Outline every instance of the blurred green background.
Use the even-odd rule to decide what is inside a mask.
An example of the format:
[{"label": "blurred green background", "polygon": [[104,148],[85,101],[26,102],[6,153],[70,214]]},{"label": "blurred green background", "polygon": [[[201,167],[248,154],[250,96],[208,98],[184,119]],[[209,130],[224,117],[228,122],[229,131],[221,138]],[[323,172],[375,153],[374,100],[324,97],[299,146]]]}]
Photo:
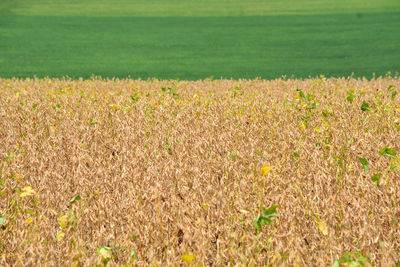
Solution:
[{"label": "blurred green background", "polygon": [[283,76],[302,78],[323,74],[327,76],[364,76],[370,79],[374,72],[377,76],[400,71],[400,0],[338,0],[334,1],[322,0],[249,0],[245,1],[235,0],[212,1],[208,0],[38,0],[1,0],[0,5],[0,77],[58,77],[87,78],[93,74],[105,77],[118,77],[176,79],[196,80],[212,76],[216,78],[260,78],[270,79]]}]

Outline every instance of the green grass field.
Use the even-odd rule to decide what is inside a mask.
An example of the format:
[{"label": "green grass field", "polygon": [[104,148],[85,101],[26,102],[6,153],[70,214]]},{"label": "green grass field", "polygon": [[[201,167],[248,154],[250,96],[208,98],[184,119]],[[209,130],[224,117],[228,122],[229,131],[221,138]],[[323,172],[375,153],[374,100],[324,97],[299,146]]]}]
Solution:
[{"label": "green grass field", "polygon": [[244,1],[178,0],[129,1],[125,0],[39,0],[35,1],[21,0],[16,1],[6,0],[0,4],[0,77],[55,76],[88,77],[92,74],[111,77],[186,79],[200,79],[212,76],[219,78],[273,78],[285,75],[301,78],[323,74],[327,76],[346,76],[350,75],[371,77],[373,73],[382,75],[390,71],[394,73],[400,71],[400,33],[400,2],[396,0],[346,0],[267,1],[255,0]]}]

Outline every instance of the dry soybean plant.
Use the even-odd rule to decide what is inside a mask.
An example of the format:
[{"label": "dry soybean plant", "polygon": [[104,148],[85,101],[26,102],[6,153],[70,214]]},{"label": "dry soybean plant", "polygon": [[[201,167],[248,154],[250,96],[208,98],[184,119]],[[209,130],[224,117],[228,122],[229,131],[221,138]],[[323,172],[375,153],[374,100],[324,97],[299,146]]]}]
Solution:
[{"label": "dry soybean plant", "polygon": [[400,110],[400,81],[398,77],[381,77],[370,80],[349,78],[326,78],[322,76],[315,79],[239,80],[170,81],[93,78],[89,80],[51,79],[0,79],[0,266],[42,265],[47,266],[148,266],[194,265],[199,266],[343,266],[347,264],[365,266],[400,266]]}]

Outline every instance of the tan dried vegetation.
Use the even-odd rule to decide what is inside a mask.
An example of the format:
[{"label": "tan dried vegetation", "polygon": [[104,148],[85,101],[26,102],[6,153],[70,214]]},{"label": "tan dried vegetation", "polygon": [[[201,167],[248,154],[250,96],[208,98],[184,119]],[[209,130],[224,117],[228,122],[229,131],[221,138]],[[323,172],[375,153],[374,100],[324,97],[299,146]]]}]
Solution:
[{"label": "tan dried vegetation", "polygon": [[29,79],[0,79],[0,265],[86,266],[91,265],[129,266],[193,264],[197,266],[277,266],[281,265],[318,266],[351,264],[393,266],[400,262],[400,171],[399,164],[400,136],[399,77],[383,77],[370,80],[321,78],[302,80],[233,80],[175,81],[105,80],[98,78],[87,80]]}]

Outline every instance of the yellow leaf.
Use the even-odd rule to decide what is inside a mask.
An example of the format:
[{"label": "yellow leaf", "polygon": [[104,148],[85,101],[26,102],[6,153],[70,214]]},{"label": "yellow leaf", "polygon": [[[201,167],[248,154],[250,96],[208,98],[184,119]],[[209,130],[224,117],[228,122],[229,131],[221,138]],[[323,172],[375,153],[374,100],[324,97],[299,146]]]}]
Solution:
[{"label": "yellow leaf", "polygon": [[27,187],[22,188],[22,193],[21,191],[20,197],[23,197],[21,198],[34,195],[36,193],[35,190],[34,190],[29,186],[25,186]]},{"label": "yellow leaf", "polygon": [[110,250],[103,247],[104,248],[100,248],[99,251],[99,256],[100,256],[104,259],[110,258],[111,256],[111,252]]},{"label": "yellow leaf", "polygon": [[262,167],[260,172],[262,177],[263,176],[264,176],[270,172],[274,167],[275,166],[265,166],[263,167]]},{"label": "yellow leaf", "polygon": [[65,234],[63,231],[59,231],[57,234],[56,239],[58,241],[60,241],[64,238]]},{"label": "yellow leaf", "polygon": [[119,110],[120,108],[121,107],[115,104],[112,105],[114,109]]},{"label": "yellow leaf", "polygon": [[314,130],[318,133],[322,132],[321,131],[321,128],[317,126],[317,127],[314,128]]},{"label": "yellow leaf", "polygon": [[184,254],[181,257],[182,261],[184,261],[184,262],[189,264],[193,264],[194,260],[198,257],[198,255]]},{"label": "yellow leaf", "polygon": [[301,98],[300,94],[297,94],[296,97],[296,99],[300,99]]},{"label": "yellow leaf", "polygon": [[58,218],[58,222],[59,220],[60,225],[62,228],[66,228],[68,224],[68,216],[67,214],[59,217]]},{"label": "yellow leaf", "polygon": [[34,218],[32,217],[31,217],[25,220],[25,226],[27,226],[32,223]]},{"label": "yellow leaf", "polygon": [[23,178],[17,173],[15,173],[15,180],[16,178],[19,182],[23,182]]},{"label": "yellow leaf", "polygon": [[306,127],[305,124],[302,124],[300,127],[301,130],[305,130]]},{"label": "yellow leaf", "polygon": [[326,236],[327,234],[328,236],[328,230],[326,225],[325,222],[320,219],[317,219],[318,224],[318,228],[321,233]]},{"label": "yellow leaf", "polygon": [[321,122],[327,127],[329,127],[329,122],[325,121]]},{"label": "yellow leaf", "polygon": [[236,114],[240,117],[244,115],[241,113]]}]

